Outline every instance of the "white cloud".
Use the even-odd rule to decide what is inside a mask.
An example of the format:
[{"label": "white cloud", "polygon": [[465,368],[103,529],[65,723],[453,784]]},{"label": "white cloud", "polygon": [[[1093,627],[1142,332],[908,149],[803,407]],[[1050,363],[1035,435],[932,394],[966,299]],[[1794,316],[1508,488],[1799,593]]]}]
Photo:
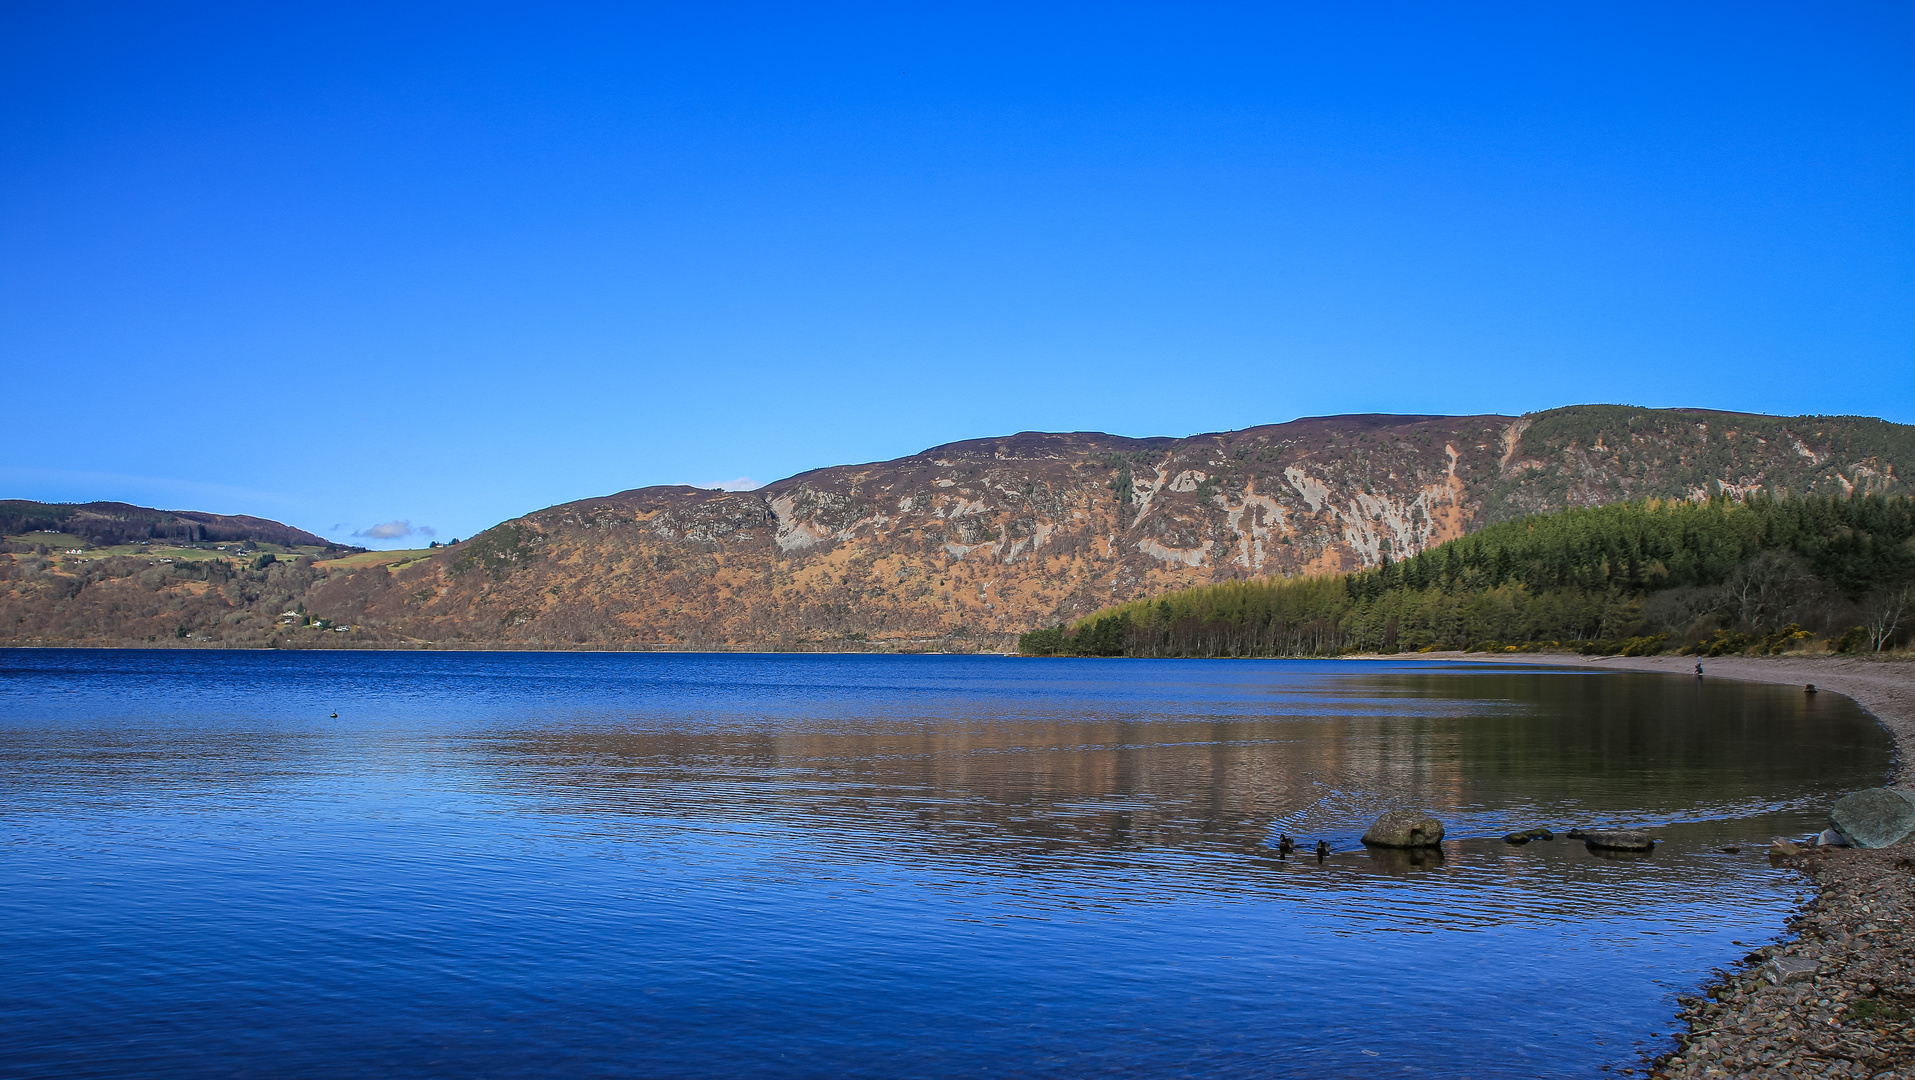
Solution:
[{"label": "white cloud", "polygon": [[354,532],[352,536],[381,540],[395,539],[419,533],[426,535],[434,535],[433,530],[427,527],[416,529],[410,525],[409,521],[393,521],[372,526],[366,529]]},{"label": "white cloud", "polygon": [[689,485],[694,487],[730,491],[750,491],[759,488],[763,484],[747,476],[741,476],[731,480],[703,482]]}]

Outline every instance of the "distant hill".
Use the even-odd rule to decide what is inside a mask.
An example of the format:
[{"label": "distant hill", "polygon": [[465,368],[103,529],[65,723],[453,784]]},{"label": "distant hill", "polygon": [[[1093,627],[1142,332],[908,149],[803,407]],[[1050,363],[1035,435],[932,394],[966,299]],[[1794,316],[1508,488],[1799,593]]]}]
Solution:
[{"label": "distant hill", "polygon": [[[892,461],[815,469],[747,493],[651,486],[528,513],[396,570],[384,565],[239,570],[215,592],[202,584],[182,606],[209,640],[266,643],[282,603],[355,628],[327,642],[453,642],[525,646],[813,649],[1011,648],[1019,632],[1073,620],[1115,603],[1192,586],[1299,574],[1355,571],[1405,557],[1487,525],[1544,511],[1646,498],[1696,499],[1753,492],[1835,495],[1906,492],[1915,460],[1915,427],[1856,417],[1783,417],[1615,406],[1578,406],[1521,416],[1334,416],[1182,438],[1130,438],[1099,433],[1028,433],[948,444]],[[59,607],[18,580],[0,601],[0,640],[61,640]],[[163,622],[174,608],[128,595]],[[138,641],[157,633],[129,623],[122,636]],[[109,597],[118,578],[85,585]],[[9,624],[8,605],[38,614]]]},{"label": "distant hill", "polygon": [[0,536],[51,530],[77,536],[90,543],[103,546],[148,540],[179,542],[266,542],[289,546],[326,545],[330,542],[316,535],[271,520],[243,515],[231,516],[192,511],[167,511],[114,502],[68,503],[45,503],[20,500],[0,500]]}]

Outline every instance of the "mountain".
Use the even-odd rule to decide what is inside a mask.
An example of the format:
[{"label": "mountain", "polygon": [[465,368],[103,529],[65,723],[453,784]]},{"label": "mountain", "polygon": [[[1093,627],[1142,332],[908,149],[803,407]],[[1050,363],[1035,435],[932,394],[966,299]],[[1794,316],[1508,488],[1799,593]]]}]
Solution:
[{"label": "mountain", "polygon": [[92,545],[107,546],[149,540],[183,543],[256,541],[291,546],[331,546],[325,539],[276,521],[248,516],[232,516],[190,511],[165,511],[116,502],[66,503],[44,503],[21,500],[0,500],[0,536],[49,531],[75,536]]},{"label": "mountain", "polygon": [[[1028,433],[948,444],[893,461],[815,469],[747,493],[655,486],[564,504],[519,517],[399,569],[379,565],[266,568],[195,593],[195,635],[233,643],[269,641],[281,602],[355,629],[329,643],[453,642],[555,647],[771,648],[1010,648],[1018,632],[1074,618],[1137,596],[1230,580],[1354,570],[1406,556],[1488,524],[1540,511],[1650,497],[1689,498],[1763,490],[1812,494],[1905,490],[1915,461],[1915,428],[1857,417],[1781,417],[1582,405],[1522,416],[1335,416],[1183,438],[1129,438],[1098,433]],[[0,604],[0,636],[13,624],[12,640],[59,640],[60,618],[47,613],[9,625],[6,611],[29,596],[19,585]],[[225,615],[204,597],[236,596]],[[111,596],[112,579],[85,586]]]},{"label": "mountain", "polygon": [[555,506],[506,523],[383,582],[374,572],[331,583],[314,597],[316,606],[411,637],[556,644],[641,643],[693,647],[843,647],[859,641],[907,646],[1004,645],[1016,632],[1069,619],[1139,595],[1227,580],[1353,570],[1405,556],[1483,525],[1540,511],[1654,496],[1689,498],[1762,489],[1810,494],[1903,489],[1915,459],[1915,428],[1862,418],[1778,417],[1588,405],[1517,417],[1342,415],[1179,439],[1033,433],[947,444],[895,461],[812,470],[746,494],[656,486]]}]

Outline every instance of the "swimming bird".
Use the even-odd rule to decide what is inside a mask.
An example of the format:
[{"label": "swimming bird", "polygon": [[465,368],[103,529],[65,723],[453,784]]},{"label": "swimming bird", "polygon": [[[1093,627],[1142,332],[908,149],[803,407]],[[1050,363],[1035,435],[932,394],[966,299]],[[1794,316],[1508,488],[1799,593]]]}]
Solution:
[{"label": "swimming bird", "polygon": [[1316,845],[1315,849],[1315,853],[1319,861],[1323,861],[1331,852],[1327,841],[1319,840]]},{"label": "swimming bird", "polygon": [[1280,856],[1286,856],[1295,852],[1295,842],[1286,834],[1280,834],[1279,841],[1279,852]]}]

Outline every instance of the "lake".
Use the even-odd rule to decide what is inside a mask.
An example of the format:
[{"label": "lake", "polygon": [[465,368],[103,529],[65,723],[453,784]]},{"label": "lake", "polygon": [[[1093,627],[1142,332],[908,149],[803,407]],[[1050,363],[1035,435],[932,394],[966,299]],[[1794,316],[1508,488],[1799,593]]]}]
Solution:
[{"label": "lake", "polygon": [[[339,1075],[937,1077],[990,1076],[1526,1077],[1610,1075],[1669,1042],[1678,996],[1784,930],[1801,882],[1763,857],[1769,837],[1818,831],[1835,795],[1884,780],[1889,736],[1847,699],[1784,687],[1630,673],[1406,662],[1039,660],[1000,657],[0,650],[0,1059],[8,1076],[335,1076]],[[1396,806],[1432,809],[1450,832],[1439,859],[1366,852],[1357,839],[1376,814]],[[1581,825],[1649,826],[1662,841],[1650,857],[1601,857],[1570,841],[1504,844],[1512,829]],[[1331,857],[1278,856],[1278,833],[1333,846]]]}]

